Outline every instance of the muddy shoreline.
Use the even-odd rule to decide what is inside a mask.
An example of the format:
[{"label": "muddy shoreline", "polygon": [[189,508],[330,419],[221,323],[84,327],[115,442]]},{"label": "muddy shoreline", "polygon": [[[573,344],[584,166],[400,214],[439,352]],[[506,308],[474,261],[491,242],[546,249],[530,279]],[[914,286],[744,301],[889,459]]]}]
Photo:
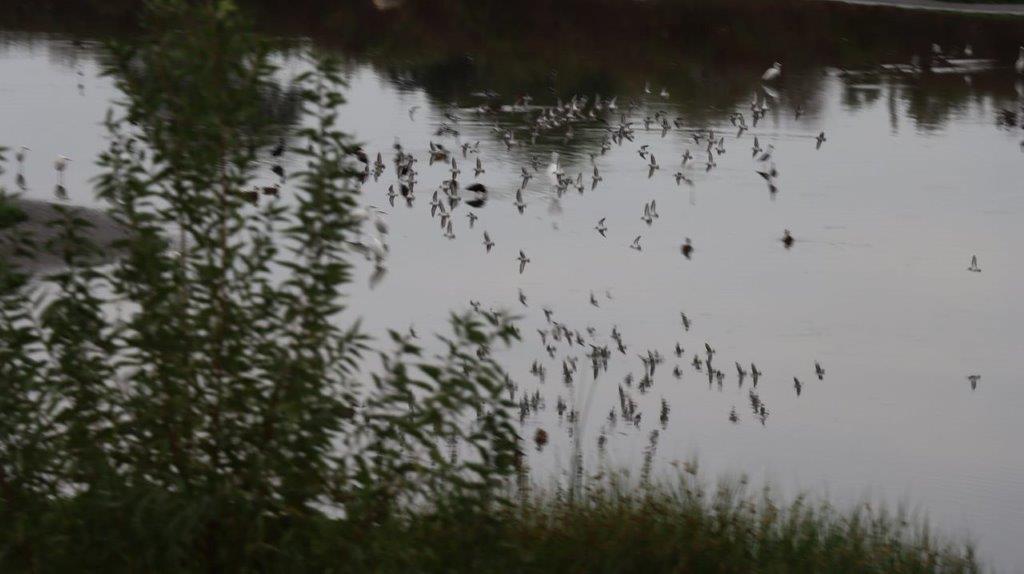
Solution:
[{"label": "muddy shoreline", "polygon": [[[57,236],[57,231],[48,223],[61,218],[54,203],[27,199],[15,199],[10,202],[25,213],[27,219],[15,227],[15,232],[26,233],[32,237],[37,247],[37,252],[31,257],[20,257],[15,255],[11,246],[6,243],[0,243],[0,257],[5,261],[11,261],[22,271],[33,274],[55,270],[62,265],[61,257],[45,247]],[[76,216],[88,222],[87,236],[101,248],[104,261],[115,252],[111,244],[125,236],[125,230],[103,211],[76,206],[63,206],[74,211]]]}]

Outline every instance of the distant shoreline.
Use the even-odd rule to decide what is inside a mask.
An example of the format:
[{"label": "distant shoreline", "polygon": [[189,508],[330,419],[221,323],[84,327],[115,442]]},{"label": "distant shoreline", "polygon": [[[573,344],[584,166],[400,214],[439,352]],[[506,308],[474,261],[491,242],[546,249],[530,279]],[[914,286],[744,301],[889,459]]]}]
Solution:
[{"label": "distant shoreline", "polygon": [[889,7],[906,9],[994,15],[1015,16],[1024,16],[1024,3],[997,3],[985,2],[981,3],[938,0],[826,0],[832,2],[839,2],[847,4],[865,5]]}]

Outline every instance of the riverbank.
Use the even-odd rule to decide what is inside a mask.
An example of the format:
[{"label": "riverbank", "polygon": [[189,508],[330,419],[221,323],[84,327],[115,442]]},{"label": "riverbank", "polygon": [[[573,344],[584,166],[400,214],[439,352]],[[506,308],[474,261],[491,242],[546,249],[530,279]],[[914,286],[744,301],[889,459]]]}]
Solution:
[{"label": "riverbank", "polygon": [[[53,243],[58,236],[59,230],[50,223],[63,217],[57,205],[49,202],[21,199],[14,199],[9,203],[24,214],[24,220],[16,226],[17,231],[26,234],[32,238],[38,250],[32,257],[19,257],[9,243],[0,243],[0,260],[14,262],[20,270],[32,274],[54,270],[63,263],[59,255],[60,243]],[[83,233],[105,253],[109,253],[111,244],[124,236],[124,232],[113,219],[101,211],[75,206],[62,206],[73,211],[75,217],[81,220],[85,226]],[[46,247],[52,244],[53,250]]]},{"label": "riverbank", "polygon": [[941,0],[825,0],[831,2],[849,4],[900,8],[905,9],[937,11],[1012,16],[1024,16],[1024,4],[1006,2],[1002,3],[980,2],[960,2]]}]

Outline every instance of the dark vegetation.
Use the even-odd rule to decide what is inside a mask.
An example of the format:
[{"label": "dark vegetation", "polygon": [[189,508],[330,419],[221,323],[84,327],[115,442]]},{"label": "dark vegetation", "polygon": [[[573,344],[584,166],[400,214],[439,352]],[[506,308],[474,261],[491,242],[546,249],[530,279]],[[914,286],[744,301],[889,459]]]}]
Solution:
[{"label": "dark vegetation", "polygon": [[[343,87],[337,62],[319,51],[301,54],[307,70],[286,92],[295,94],[297,110],[286,123],[265,110],[281,94],[269,56],[275,45],[253,32],[228,2],[191,6],[167,0],[153,4],[137,41],[111,46],[105,67],[125,96],[106,118],[109,146],[97,160],[102,170],[94,189],[126,233],[116,241],[121,256],[109,265],[95,266],[97,246],[86,239],[89,222],[68,207],[50,224],[57,241],[31,242],[21,236],[19,211],[0,205],[0,233],[26,251],[50,251],[64,266],[44,281],[27,281],[6,261],[0,298],[0,570],[7,572],[373,571],[768,572],[974,572],[978,567],[969,546],[937,542],[922,522],[863,506],[846,513],[801,500],[780,507],[764,493],[749,494],[738,485],[706,491],[686,468],[677,483],[634,487],[592,474],[567,493],[532,490],[502,371],[489,349],[516,341],[516,325],[505,315],[479,312],[454,316],[439,355],[427,357],[418,342],[396,332],[389,341],[370,341],[344,312],[344,288],[352,274],[348,244],[360,235],[352,142],[334,122]],[[250,206],[247,193],[268,176],[271,150],[286,135],[289,143],[282,195]],[[134,5],[103,2],[106,11]]]}]

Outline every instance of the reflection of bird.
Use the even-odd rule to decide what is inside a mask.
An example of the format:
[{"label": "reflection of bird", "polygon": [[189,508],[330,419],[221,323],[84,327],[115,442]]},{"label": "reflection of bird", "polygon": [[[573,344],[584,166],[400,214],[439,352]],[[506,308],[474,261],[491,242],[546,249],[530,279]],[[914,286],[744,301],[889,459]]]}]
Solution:
[{"label": "reflection of bird", "polygon": [[775,62],[772,67],[765,71],[761,78],[763,82],[768,82],[776,80],[781,74],[782,66],[780,62]]}]

